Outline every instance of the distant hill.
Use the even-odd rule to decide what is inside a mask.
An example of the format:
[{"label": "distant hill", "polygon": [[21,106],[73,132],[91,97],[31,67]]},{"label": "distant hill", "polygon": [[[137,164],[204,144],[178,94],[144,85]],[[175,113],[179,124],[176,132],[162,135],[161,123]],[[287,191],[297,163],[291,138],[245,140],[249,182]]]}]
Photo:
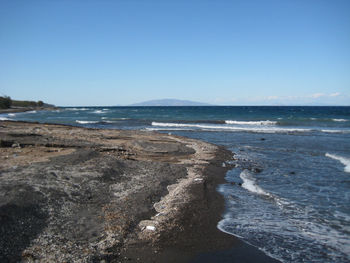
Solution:
[{"label": "distant hill", "polygon": [[185,100],[169,99],[162,99],[158,100],[154,100],[146,101],[129,105],[130,106],[211,106],[210,104],[192,101]]}]

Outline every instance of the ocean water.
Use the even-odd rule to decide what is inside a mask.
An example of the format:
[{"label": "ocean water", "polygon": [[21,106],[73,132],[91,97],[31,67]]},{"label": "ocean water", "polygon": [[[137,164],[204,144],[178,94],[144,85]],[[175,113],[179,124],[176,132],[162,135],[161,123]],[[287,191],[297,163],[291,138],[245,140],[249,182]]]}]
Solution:
[{"label": "ocean water", "polygon": [[0,115],[0,119],[6,119],[57,123],[96,128],[119,129],[136,129],[169,133],[195,138],[222,145],[233,152],[235,167],[226,174],[226,183],[216,189],[226,198],[226,210],[217,226],[222,231],[237,236],[246,242],[257,247],[269,255],[284,262],[350,262],[350,107],[78,107],[76,108],[61,108],[56,111],[47,111],[7,114]]}]

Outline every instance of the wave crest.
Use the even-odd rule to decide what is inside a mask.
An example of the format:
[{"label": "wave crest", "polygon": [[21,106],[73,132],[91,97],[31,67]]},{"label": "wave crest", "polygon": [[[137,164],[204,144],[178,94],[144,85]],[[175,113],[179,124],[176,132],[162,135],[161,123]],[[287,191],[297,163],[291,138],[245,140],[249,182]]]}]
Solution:
[{"label": "wave crest", "polygon": [[88,121],[80,120],[76,120],[77,123],[82,124],[95,124],[99,122],[97,121]]},{"label": "wave crest", "polygon": [[325,156],[330,158],[341,162],[345,167],[344,166],[344,171],[350,173],[350,159],[348,158],[343,157],[338,155],[327,153],[326,152]]},{"label": "wave crest", "polygon": [[226,120],[225,123],[228,124],[245,125],[275,125],[278,123],[275,121],[266,120],[264,121],[242,121],[230,120]]},{"label": "wave crest", "polygon": [[152,122],[152,126],[165,127],[173,128],[174,127],[185,127],[191,129],[216,130],[238,131],[246,131],[260,133],[274,133],[295,132],[307,132],[311,131],[310,129],[294,128],[290,128],[268,127],[243,127],[235,126],[221,125],[199,124],[174,123],[173,123]]},{"label": "wave crest", "polygon": [[244,170],[244,171],[240,173],[240,177],[243,181],[242,187],[246,189],[251,192],[261,195],[269,197],[271,197],[271,194],[270,194],[265,191],[260,187],[256,184],[256,182],[249,172],[247,171],[249,170]]}]

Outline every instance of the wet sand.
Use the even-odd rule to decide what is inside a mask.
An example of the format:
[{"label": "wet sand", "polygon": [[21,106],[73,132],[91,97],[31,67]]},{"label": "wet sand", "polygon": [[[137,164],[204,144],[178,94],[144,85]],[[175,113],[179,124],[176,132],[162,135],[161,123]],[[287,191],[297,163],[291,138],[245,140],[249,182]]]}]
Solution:
[{"label": "wet sand", "polygon": [[220,147],[196,140],[151,132],[89,129],[59,125],[4,121],[0,121],[0,222],[2,226],[0,236],[0,262],[33,262],[37,260],[44,262],[258,262],[276,262],[255,248],[246,245],[237,238],[219,231],[216,226],[224,210],[224,200],[216,190],[217,185],[224,182],[224,176],[229,167],[222,167],[222,162],[232,158],[232,153]]}]

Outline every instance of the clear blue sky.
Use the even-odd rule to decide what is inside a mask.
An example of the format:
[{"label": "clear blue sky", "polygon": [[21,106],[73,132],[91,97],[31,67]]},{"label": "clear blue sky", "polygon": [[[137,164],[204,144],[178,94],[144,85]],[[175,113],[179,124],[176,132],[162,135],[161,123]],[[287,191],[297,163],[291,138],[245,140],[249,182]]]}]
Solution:
[{"label": "clear blue sky", "polygon": [[167,98],[186,99],[211,103],[232,105],[253,104],[337,104],[350,105],[350,1],[325,0],[278,0],[236,1],[204,0],[148,1],[60,0],[28,1],[0,0],[0,92],[16,99],[26,99],[41,100],[58,105],[124,105],[145,100]]}]

